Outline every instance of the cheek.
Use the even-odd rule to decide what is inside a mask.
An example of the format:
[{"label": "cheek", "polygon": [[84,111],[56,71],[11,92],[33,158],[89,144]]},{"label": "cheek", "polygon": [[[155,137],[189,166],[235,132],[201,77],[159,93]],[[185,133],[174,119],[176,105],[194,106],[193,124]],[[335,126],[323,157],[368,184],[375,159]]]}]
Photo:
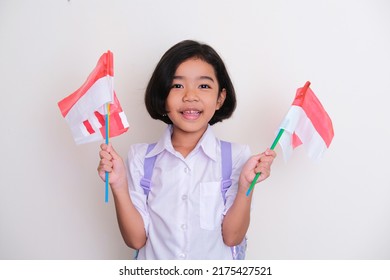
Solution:
[{"label": "cheek", "polygon": [[165,108],[167,112],[171,111],[172,110],[176,107],[177,107],[179,102],[178,97],[174,94],[170,93],[167,97],[166,101],[165,102]]}]

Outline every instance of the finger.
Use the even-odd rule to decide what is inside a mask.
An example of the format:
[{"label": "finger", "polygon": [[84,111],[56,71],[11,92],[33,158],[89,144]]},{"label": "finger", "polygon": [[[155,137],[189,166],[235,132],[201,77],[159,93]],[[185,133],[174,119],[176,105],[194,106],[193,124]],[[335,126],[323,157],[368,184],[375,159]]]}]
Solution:
[{"label": "finger", "polygon": [[110,157],[108,150],[107,152],[108,146],[108,145],[104,143],[103,142],[100,146],[101,150],[99,152],[99,156],[101,159],[104,158],[111,158],[111,155]]},{"label": "finger", "polygon": [[268,156],[274,158],[276,158],[277,155],[275,151],[274,150],[270,150],[269,147],[263,154],[265,155],[263,156]]},{"label": "finger", "polygon": [[119,155],[113,147],[111,143],[109,143],[107,148],[107,152],[109,152],[109,154],[113,157],[111,158],[115,160],[120,159],[120,156]]},{"label": "finger", "polygon": [[260,162],[269,162],[271,165],[276,156],[276,153],[273,151],[268,149],[268,150],[265,151],[260,158]]},{"label": "finger", "polygon": [[262,163],[263,164],[259,164],[255,169],[255,172],[260,174],[259,180],[261,181],[270,176],[271,168],[270,170],[270,165]]},{"label": "finger", "polygon": [[266,174],[268,177],[270,173],[270,168],[266,166],[258,166],[257,168],[256,166],[255,173],[261,173],[261,175]]},{"label": "finger", "polygon": [[273,163],[274,159],[274,157],[270,156],[264,156],[260,158],[259,163],[262,163],[271,165]]},{"label": "finger", "polygon": [[99,163],[97,170],[100,172],[112,172],[113,168],[113,164],[110,160],[104,159],[102,159]]},{"label": "finger", "polygon": [[108,159],[102,159],[100,162],[100,163],[103,167],[110,168],[112,169],[113,165],[112,161]]},{"label": "finger", "polygon": [[257,164],[260,160],[263,155],[264,154],[256,154],[258,155],[254,155],[251,157],[251,161],[256,163]]},{"label": "finger", "polygon": [[267,174],[271,173],[270,172],[271,167],[273,160],[273,158],[271,157],[265,157],[261,158],[255,169],[255,172],[259,172]]},{"label": "finger", "polygon": [[260,174],[258,182],[262,181],[266,179],[270,176],[270,173],[268,172],[261,172],[261,174]]},{"label": "finger", "polygon": [[112,158],[111,154],[108,152],[104,150],[101,150],[99,153],[99,154],[100,159],[106,159],[111,160]]},{"label": "finger", "polygon": [[268,147],[261,155],[265,157],[268,156],[275,158],[277,155],[275,151],[274,150],[270,150]]}]

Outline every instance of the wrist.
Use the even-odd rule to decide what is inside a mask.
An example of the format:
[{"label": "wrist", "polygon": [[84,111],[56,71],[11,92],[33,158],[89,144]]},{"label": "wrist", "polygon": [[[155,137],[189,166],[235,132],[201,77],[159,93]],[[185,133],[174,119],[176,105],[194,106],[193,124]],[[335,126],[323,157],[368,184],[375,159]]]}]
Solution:
[{"label": "wrist", "polygon": [[249,203],[250,205],[252,198],[253,194],[253,190],[248,196],[247,193],[248,188],[242,187],[242,189],[241,187],[237,193],[236,197],[236,201],[237,200],[243,201],[241,202],[245,203]]},{"label": "wrist", "polygon": [[[240,176],[238,183],[238,192],[244,194],[246,196],[248,190],[251,184],[252,183],[247,181],[247,180]],[[252,191],[249,196],[247,197],[251,197],[252,193]]]},{"label": "wrist", "polygon": [[122,182],[111,183],[110,185],[113,193],[114,194],[129,194],[128,185],[126,180]]}]

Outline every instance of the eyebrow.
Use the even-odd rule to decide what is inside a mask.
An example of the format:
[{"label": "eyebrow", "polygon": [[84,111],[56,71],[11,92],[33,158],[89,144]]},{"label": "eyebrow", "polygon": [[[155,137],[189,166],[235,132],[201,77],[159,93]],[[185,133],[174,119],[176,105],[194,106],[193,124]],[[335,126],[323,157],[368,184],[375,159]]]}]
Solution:
[{"label": "eyebrow", "polygon": [[[209,76],[200,76],[195,79],[200,80],[209,80],[213,82],[215,82],[213,78]],[[186,78],[183,76],[173,76],[173,80],[174,79],[182,80]]]}]

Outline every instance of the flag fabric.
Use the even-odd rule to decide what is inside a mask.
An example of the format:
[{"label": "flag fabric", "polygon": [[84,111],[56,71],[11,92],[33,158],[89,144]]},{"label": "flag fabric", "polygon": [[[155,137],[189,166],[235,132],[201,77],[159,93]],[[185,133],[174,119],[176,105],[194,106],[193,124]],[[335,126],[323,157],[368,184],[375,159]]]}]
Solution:
[{"label": "flag fabric", "polygon": [[82,144],[91,142],[104,140],[106,138],[105,125],[106,104],[110,104],[109,117],[109,137],[114,137],[122,134],[128,130],[129,124],[113,88],[113,78],[114,74],[113,67],[113,56],[112,52],[108,51],[101,56],[95,68],[81,87],[73,93],[62,100],[58,102],[61,113],[69,125],[76,144]]},{"label": "flag fabric", "polygon": [[294,149],[302,144],[306,148],[309,158],[316,160],[320,159],[331,144],[334,134],[332,122],[329,116],[316,96],[310,88],[310,82],[307,82],[304,87],[297,89],[296,95],[291,107],[281,124],[279,129],[284,129],[284,132],[279,141],[282,148],[285,160],[289,159]]}]

